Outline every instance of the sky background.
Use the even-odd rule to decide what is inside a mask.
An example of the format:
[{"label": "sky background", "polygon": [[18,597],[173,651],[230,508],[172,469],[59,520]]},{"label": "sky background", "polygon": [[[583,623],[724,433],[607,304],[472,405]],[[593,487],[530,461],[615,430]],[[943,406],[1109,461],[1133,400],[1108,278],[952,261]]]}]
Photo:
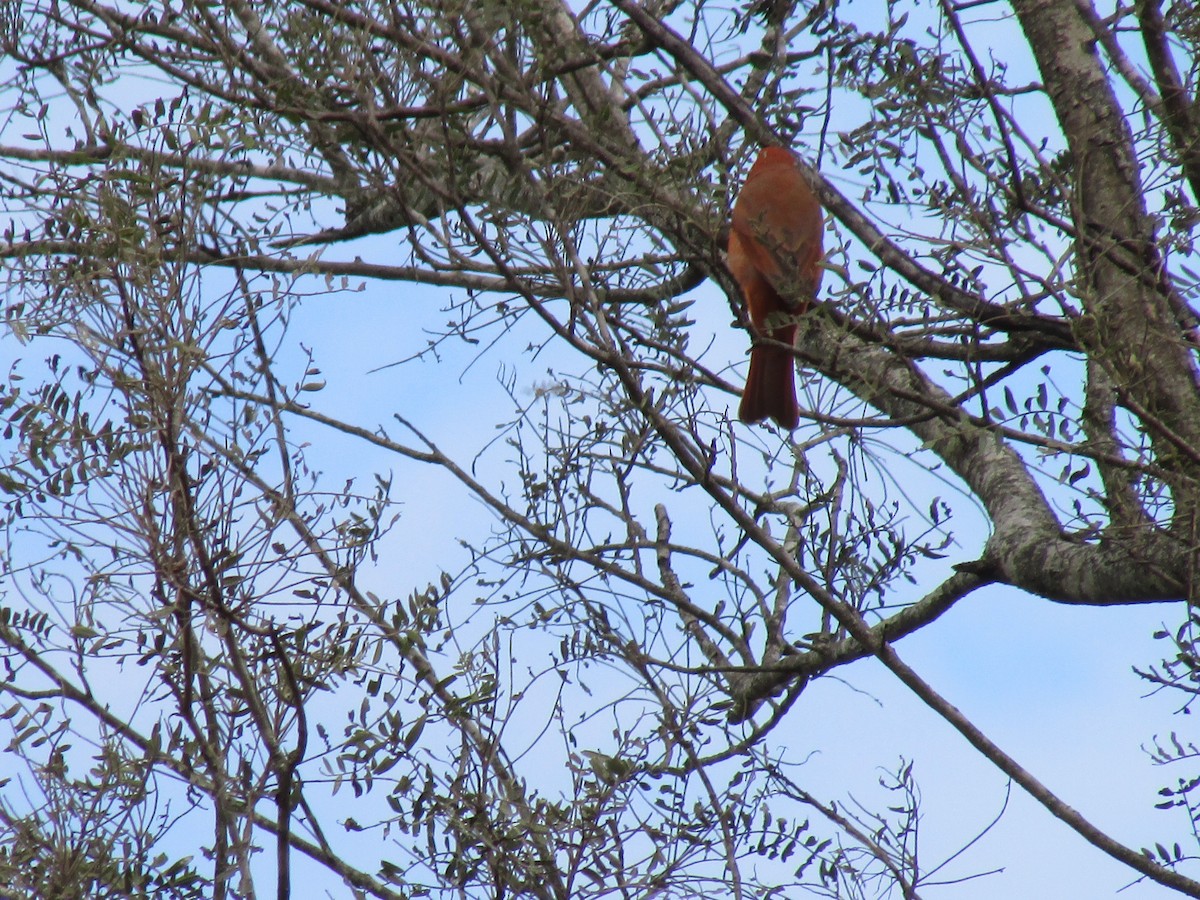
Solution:
[{"label": "sky background", "polygon": [[[1008,753],[1098,826],[1134,848],[1188,832],[1183,812],[1154,810],[1158,789],[1189,773],[1154,766],[1143,748],[1175,728],[1185,742],[1198,739],[1192,718],[1172,715],[1178,703],[1172,695],[1146,696],[1149,686],[1133,674],[1130,665],[1156,665],[1168,648],[1150,634],[1179,620],[1179,609],[1162,604],[1097,609],[1060,605],[994,586],[971,594],[930,627],[898,643],[899,654]],[[364,290],[310,297],[293,310],[291,331],[276,361],[301,379],[304,346],[313,348],[327,387],[308,396],[315,408],[368,428],[381,424],[400,437],[388,414],[400,410],[458,459],[471,459],[497,437],[493,426],[513,404],[497,382],[513,377],[517,398],[532,402],[550,367],[568,363],[554,349],[536,358],[450,346],[442,362],[422,361],[372,371],[417,353],[450,316],[443,308],[456,293],[392,283],[370,283]],[[1005,779],[873,660],[864,660],[813,683],[772,738],[805,762],[798,777],[821,800],[879,806],[881,776],[910,759],[923,797],[922,857],[927,867],[949,857],[988,826],[1004,805]],[[309,441],[308,458],[334,488],[353,475],[368,484],[373,471],[392,471],[401,519],[384,540],[372,580],[394,597],[467,564],[458,538],[485,536],[494,524],[491,515],[436,469],[393,458],[328,430],[293,422],[294,437]],[[1001,867],[1003,872],[922,895],[978,900],[1108,897],[1128,883],[1128,874],[1014,787],[1004,816],[969,851],[943,871],[948,881]],[[712,342],[703,359],[709,366],[744,365],[746,335],[729,328],[728,302],[714,284],[694,290],[695,348]],[[383,236],[330,250],[328,257],[396,262],[398,237]],[[893,473],[915,496],[947,493],[944,480],[922,480],[901,449],[892,457]],[[964,529],[945,564],[974,559],[987,534],[961,503]],[[0,360],[49,355],[40,345],[22,347],[7,336],[0,340]],[[858,196],[863,180],[835,169],[826,173],[848,196]],[[1120,892],[1122,900],[1151,900],[1168,892],[1142,883]],[[354,815],[361,804],[345,791],[329,802],[339,817]],[[375,847],[361,838],[335,833],[334,844],[355,853]],[[936,583],[923,577],[906,599],[915,599]],[[1066,362],[1055,374],[1069,382],[1078,376]],[[345,897],[345,890],[331,883],[329,896]],[[993,40],[1001,46],[1008,32],[998,29]],[[736,397],[719,400],[732,412]],[[298,872],[313,873],[298,857]]]},{"label": "sky background", "polygon": [[[1058,604],[1003,587],[988,587],[968,596],[932,625],[896,644],[900,656],[1022,765],[1099,827],[1137,849],[1187,831],[1183,812],[1154,810],[1158,790],[1191,773],[1155,766],[1143,748],[1175,728],[1184,740],[1196,740],[1192,717],[1174,716],[1176,695],[1147,696],[1150,687],[1130,667],[1158,664],[1167,648],[1151,634],[1180,615],[1172,603],[1092,609]],[[812,683],[773,737],[795,759],[811,754],[797,775],[805,788],[824,800],[874,807],[886,794],[878,781],[906,760],[915,761],[914,773],[923,797],[922,856],[926,868],[949,857],[988,826],[1004,806],[1007,780],[875,660],[863,660]],[[545,369],[491,352],[468,366],[466,353],[437,367],[418,363],[370,372],[413,353],[423,342],[421,323],[434,330],[447,316],[435,310],[447,294],[420,297],[411,287],[372,284],[362,293],[314,299],[297,310],[291,327],[298,344],[321,347],[318,360],[328,387],[311,397],[316,406],[365,425],[380,420],[380,401],[393,402],[445,448],[482,448],[493,436],[483,424],[499,418],[494,404],[507,403],[496,383],[497,373],[516,365],[518,389],[531,397]],[[1003,871],[967,883],[927,889],[922,896],[1000,900],[1043,897],[1084,898],[1119,895],[1123,900],[1162,897],[1166,890],[1154,884],[1129,884],[1127,870],[1089,845],[1014,785],[1005,814],[977,843],[941,873],[948,881],[997,868]],[[380,459],[395,475],[402,517],[384,544],[406,548],[395,556],[383,551],[377,578],[385,585],[392,573],[416,587],[466,558],[454,540],[469,530],[487,531],[492,517],[473,500],[454,500],[455,485],[427,468]],[[371,467],[371,452],[328,434],[313,441],[309,456],[337,471]],[[693,292],[698,331],[724,327],[727,302],[716,287],[708,283]],[[896,472],[914,496],[948,493],[944,479],[914,480],[915,465],[897,456]],[[981,522],[961,533],[947,563],[970,560],[986,536]],[[733,330],[709,354],[741,362],[744,336]],[[915,600],[936,582],[920,580],[904,600]],[[428,395],[414,413],[409,397]]]}]

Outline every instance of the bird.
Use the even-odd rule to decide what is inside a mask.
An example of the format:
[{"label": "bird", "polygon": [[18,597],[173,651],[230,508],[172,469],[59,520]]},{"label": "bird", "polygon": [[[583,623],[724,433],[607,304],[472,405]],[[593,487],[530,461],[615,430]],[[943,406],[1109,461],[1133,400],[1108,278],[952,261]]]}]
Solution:
[{"label": "bird", "polygon": [[[819,202],[800,171],[797,156],[782,146],[766,146],[760,151],[738,195],[733,208],[727,250],[727,266],[745,298],[755,339],[750,352],[750,367],[739,408],[739,420],[753,424],[769,418],[788,431],[797,427],[799,419],[794,380],[794,355],[787,349],[795,343],[796,317],[806,312],[814,301],[821,279],[823,215]],[[760,342],[761,337],[782,343],[785,347]]]}]

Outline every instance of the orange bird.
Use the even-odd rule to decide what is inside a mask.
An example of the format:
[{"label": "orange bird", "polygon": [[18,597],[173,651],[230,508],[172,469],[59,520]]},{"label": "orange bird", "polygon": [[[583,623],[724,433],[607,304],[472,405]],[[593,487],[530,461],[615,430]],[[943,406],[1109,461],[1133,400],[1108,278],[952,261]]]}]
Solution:
[{"label": "orange bird", "polygon": [[[728,248],[728,267],[746,299],[755,338],[767,338],[791,347],[796,333],[795,317],[807,311],[816,296],[822,274],[822,214],[819,202],[798,169],[796,156],[782,147],[764,147],[756,159],[734,204]],[[771,418],[781,427],[790,430],[799,424],[794,381],[794,357],[787,348],[756,342],[751,348],[749,373],[739,409],[739,419],[749,424]],[[796,299],[792,306],[785,302],[780,292]]]}]

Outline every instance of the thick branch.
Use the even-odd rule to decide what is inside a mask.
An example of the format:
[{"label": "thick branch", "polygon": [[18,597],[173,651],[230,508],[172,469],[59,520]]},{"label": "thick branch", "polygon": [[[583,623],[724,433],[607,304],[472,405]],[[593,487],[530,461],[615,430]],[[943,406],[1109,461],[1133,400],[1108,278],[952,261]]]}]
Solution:
[{"label": "thick branch", "polygon": [[[798,679],[809,679],[851,662],[873,655],[872,649],[853,637],[834,643],[825,643],[808,650],[785,655],[771,665],[745,675],[732,682],[736,690],[734,713],[730,717],[734,723],[749,718],[756,706],[756,702],[772,695]],[[985,574],[972,571],[960,571],[953,575],[924,597],[892,616],[872,626],[871,630],[878,644],[894,642],[922,628],[937,619],[963,597],[994,580]]]},{"label": "thick branch", "polygon": [[[1046,0],[1015,0],[1013,5],[1033,52],[1072,155],[1074,180],[1073,213],[1077,228],[1076,255],[1088,289],[1083,298],[1085,313],[1074,329],[1081,344],[1107,369],[1113,382],[1125,386],[1132,401],[1161,421],[1169,432],[1193,448],[1200,448],[1200,393],[1191,350],[1176,322],[1169,291],[1158,277],[1147,279],[1142,273],[1160,274],[1165,266],[1155,240],[1154,222],[1147,213],[1138,160],[1131,133],[1097,55],[1091,29],[1074,6]],[[1147,422],[1159,463],[1185,477],[1195,469],[1174,438]],[[1181,479],[1175,483],[1177,511],[1185,521],[1194,507],[1195,486],[1186,486]]]},{"label": "thick branch", "polygon": [[[1139,529],[1119,536],[1110,534],[1094,545],[1065,537],[1058,521],[1024,461],[991,430],[971,420],[945,391],[927,379],[915,365],[878,345],[868,344],[822,317],[811,316],[809,329],[801,331],[800,353],[810,364],[892,418],[909,420],[908,429],[955,472],[986,507],[995,528],[985,554],[998,579],[1044,597],[1065,602],[1104,603],[1173,599],[1182,596],[1187,555],[1184,547],[1156,529]],[[921,417],[932,410],[939,414]]]}]

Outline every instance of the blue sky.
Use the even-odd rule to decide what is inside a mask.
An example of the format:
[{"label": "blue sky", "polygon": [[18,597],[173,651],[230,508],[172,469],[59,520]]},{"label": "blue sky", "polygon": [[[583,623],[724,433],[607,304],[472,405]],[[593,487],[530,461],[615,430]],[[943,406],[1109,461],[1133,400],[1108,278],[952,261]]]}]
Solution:
[{"label": "blue sky", "polygon": [[[934,625],[898,644],[900,654],[1007,751],[1098,825],[1135,848],[1187,831],[1179,811],[1154,811],[1157,788],[1174,782],[1175,773],[1154,767],[1142,748],[1157,734],[1189,729],[1192,720],[1173,716],[1173,697],[1142,698],[1147,688],[1129,668],[1156,663],[1167,649],[1149,636],[1162,623],[1175,624],[1179,610],[1161,605],[1102,609],[1066,607],[1001,588],[987,588],[964,600]],[[301,380],[301,345],[314,348],[326,388],[307,395],[314,407],[365,427],[383,426],[400,437],[390,412],[400,410],[460,460],[471,460],[486,448],[484,471],[503,457],[495,426],[516,411],[497,379],[513,377],[516,400],[532,403],[549,367],[577,370],[578,362],[553,349],[532,360],[520,351],[447,345],[442,362],[423,361],[372,371],[420,351],[450,315],[442,309],[456,294],[397,283],[374,283],[364,290],[310,297],[294,310],[292,329],[277,362]],[[1005,794],[1004,779],[877,664],[869,659],[812,684],[775,737],[795,759],[808,758],[797,771],[808,789],[825,801],[877,803],[881,770],[894,769],[901,759],[913,760],[924,800],[923,860],[940,861],[969,840],[997,815]],[[371,580],[380,591],[400,596],[466,564],[459,537],[483,538],[494,524],[490,514],[447,476],[427,466],[396,459],[339,434],[296,422],[296,437],[310,442],[309,457],[327,476],[325,487],[336,490],[351,475],[368,485],[374,471],[391,471],[401,518],[384,543]],[[951,878],[1002,866],[1005,872],[926,896],[988,898],[1108,896],[1125,883],[1125,873],[1014,788],[1006,816],[947,872]],[[695,290],[693,347],[708,346],[703,360],[713,368],[745,365],[746,335],[730,328],[727,301],[713,284]],[[974,558],[986,537],[985,524],[962,502],[957,543],[944,564],[928,564],[907,599],[916,599],[950,563]],[[944,481],[922,478],[919,463],[906,459],[907,444],[885,458],[890,473],[916,496],[948,493]],[[328,257],[392,262],[399,238],[385,236],[328,251]],[[827,173],[848,196],[858,196],[858,176],[832,169]],[[10,337],[0,348],[0,356],[23,354],[39,360],[45,351],[16,347]],[[1159,897],[1164,890],[1139,884],[1119,894],[1123,898]],[[329,802],[334,816],[359,807],[344,792]],[[352,853],[368,849],[362,838],[336,836]],[[711,400],[716,410],[735,408],[735,396]],[[560,747],[552,742],[545,761],[558,765]],[[765,446],[778,438],[754,431]],[[536,752],[525,763],[537,767]]]},{"label": "blue sky", "polygon": [[[1166,648],[1150,634],[1179,615],[1170,603],[1098,609],[1057,604],[1007,588],[991,586],[963,600],[935,624],[897,644],[900,655],[1003,748],[1094,823],[1135,848],[1186,832],[1182,812],[1154,810],[1158,789],[1182,775],[1154,766],[1143,749],[1156,735],[1189,728],[1191,719],[1174,716],[1173,696],[1143,697],[1149,688],[1130,669],[1157,663]],[[927,867],[956,852],[999,814],[1005,795],[1005,779],[876,662],[867,659],[812,684],[774,736],[793,759],[809,757],[797,771],[804,786],[825,801],[873,803],[886,795],[877,784],[882,774],[910,759],[923,797],[922,858]],[[295,313],[293,339],[321,346],[319,362],[329,386],[309,399],[365,426],[381,418],[380,398],[404,399],[422,392],[430,398],[407,411],[418,425],[467,457],[493,439],[488,424],[505,401],[495,382],[503,358],[491,352],[464,371],[471,353],[464,349],[437,368],[417,363],[369,374],[371,369],[414,352],[424,341],[418,328],[395,329],[380,323],[420,319],[436,327],[446,316],[433,310],[447,295],[419,298],[402,286],[372,285],[364,293],[316,299]],[[1108,897],[1129,881],[1123,868],[1087,844],[1014,786],[1004,817],[941,875],[949,880],[1001,867],[1003,872],[923,894],[984,900],[1029,896]],[[412,464],[382,462],[395,476],[402,517],[385,544],[405,548],[395,558],[384,552],[378,576],[385,584],[393,567],[413,586],[451,566],[463,527],[487,530],[491,516],[472,500],[453,501],[454,484]],[[371,455],[332,434],[309,452],[329,458],[332,470],[369,467]],[[697,327],[718,331],[725,320],[724,299],[712,285],[695,291]],[[969,507],[948,562],[972,559],[986,536],[981,519],[972,530]],[[917,464],[897,458],[896,474],[915,495],[949,493],[942,479],[920,483]],[[742,336],[733,331],[708,354],[740,360]],[[516,378],[531,397],[544,369],[525,365]],[[1119,894],[1124,899],[1163,896],[1158,886],[1136,884]],[[935,582],[922,579],[903,600],[916,599]]]}]

